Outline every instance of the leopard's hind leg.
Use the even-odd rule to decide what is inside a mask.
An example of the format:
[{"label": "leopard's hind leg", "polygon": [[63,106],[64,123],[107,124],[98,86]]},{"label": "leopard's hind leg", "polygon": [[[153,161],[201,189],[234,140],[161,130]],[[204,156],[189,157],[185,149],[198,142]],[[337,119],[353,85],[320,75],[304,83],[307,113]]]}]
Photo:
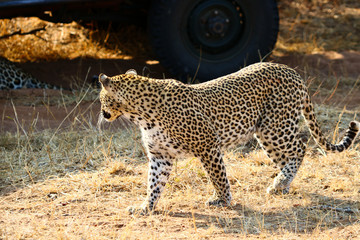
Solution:
[{"label": "leopard's hind leg", "polygon": [[255,135],[258,140],[270,159],[280,168],[280,171],[274,180],[274,182],[267,190],[268,193],[288,193],[290,185],[296,175],[305,155],[305,145],[300,138],[299,133],[300,105],[299,101],[288,101],[288,105],[284,105],[280,109],[276,103],[269,105],[266,109],[262,119],[259,121]]},{"label": "leopard's hind leg", "polygon": [[[289,193],[289,188],[292,181],[296,175],[299,168],[303,160],[305,152],[305,144],[302,142],[297,133],[291,133],[285,130],[281,131],[273,131],[264,131],[256,133],[256,137],[260,142],[263,148],[266,152],[268,156],[280,169],[280,171],[274,180],[273,184],[267,189],[267,193],[274,194],[281,193],[285,194]],[[273,139],[279,139],[279,135],[283,135],[285,131],[290,135],[282,137],[282,140],[278,141],[270,140]]]}]

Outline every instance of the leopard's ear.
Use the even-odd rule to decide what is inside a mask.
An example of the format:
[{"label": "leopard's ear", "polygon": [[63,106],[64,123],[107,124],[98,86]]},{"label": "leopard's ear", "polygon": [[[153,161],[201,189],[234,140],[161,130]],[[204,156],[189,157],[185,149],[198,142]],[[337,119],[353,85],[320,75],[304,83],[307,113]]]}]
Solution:
[{"label": "leopard's ear", "polygon": [[130,70],[127,70],[125,74],[128,74],[137,75],[137,74],[136,70],[132,69],[128,69]]},{"label": "leopard's ear", "polygon": [[102,73],[99,75],[99,81],[102,85],[104,88],[105,88],[109,87],[110,83],[110,81],[111,81],[109,77]]}]

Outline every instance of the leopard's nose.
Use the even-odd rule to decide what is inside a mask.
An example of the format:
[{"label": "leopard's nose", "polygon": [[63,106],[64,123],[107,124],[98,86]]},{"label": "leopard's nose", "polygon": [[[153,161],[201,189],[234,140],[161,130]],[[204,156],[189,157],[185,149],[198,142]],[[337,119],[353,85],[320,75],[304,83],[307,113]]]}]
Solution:
[{"label": "leopard's nose", "polygon": [[107,119],[111,118],[111,114],[106,112],[107,111],[102,110],[102,114],[105,119]]}]

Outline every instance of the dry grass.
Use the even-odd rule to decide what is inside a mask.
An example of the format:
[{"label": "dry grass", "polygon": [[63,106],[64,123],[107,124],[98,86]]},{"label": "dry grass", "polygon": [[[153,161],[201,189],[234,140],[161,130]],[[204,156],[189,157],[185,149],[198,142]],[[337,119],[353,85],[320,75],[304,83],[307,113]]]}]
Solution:
[{"label": "dry grass", "polygon": [[360,5],[358,0],[317,0],[293,1],[281,0],[278,1],[280,12],[280,31],[275,51],[275,53],[280,55],[289,53],[302,54],[310,54],[328,51],[347,51],[351,50],[360,51],[360,36],[356,31],[360,25]]},{"label": "dry grass", "polygon": [[[358,143],[348,153],[323,155],[314,151],[309,151],[288,196],[266,196],[265,189],[272,181],[271,177],[275,172],[274,168],[263,152],[258,150],[245,154],[236,149],[228,152],[225,157],[233,194],[233,206],[229,208],[209,208],[203,204],[211,194],[213,189],[198,159],[188,159],[178,162],[155,213],[149,216],[133,217],[128,214],[126,208],[130,205],[139,205],[146,196],[146,187],[147,161],[143,154],[138,132],[131,128],[115,132],[106,131],[101,133],[93,129],[78,131],[67,131],[55,134],[50,131],[26,136],[3,136],[1,154],[1,185],[5,186],[0,199],[0,237],[4,239],[120,239],[135,238],[148,239],[171,238],[187,239],[214,238],[268,238],[272,239],[323,238],[327,239],[344,238],[354,238],[360,234],[360,203],[359,199],[360,181],[360,147]],[[332,209],[316,209],[324,204],[341,210]],[[354,212],[348,213],[341,211],[348,208]]]},{"label": "dry grass", "polygon": [[[142,149],[139,131],[128,124],[116,129],[108,125],[102,126],[105,131],[101,132],[87,119],[80,115],[72,125],[60,130],[28,131],[22,132],[21,125],[17,134],[3,134],[0,138],[0,239],[7,239],[166,239],[261,238],[277,239],[356,238],[360,233],[360,167],[358,163],[360,159],[360,146],[358,140],[352,149],[346,153],[325,155],[311,144],[299,174],[293,183],[291,193],[286,196],[268,196],[264,193],[276,171],[263,152],[256,147],[254,151],[247,153],[246,147],[241,146],[226,153],[225,158],[233,195],[233,206],[228,208],[218,208],[206,207],[204,203],[211,195],[213,189],[199,161],[194,158],[186,159],[177,163],[170,180],[154,214],[149,216],[135,217],[128,214],[127,207],[140,204],[146,196],[147,161]],[[329,138],[337,141],[342,132],[358,112],[317,106],[317,115]],[[86,98],[87,91],[82,91],[75,97],[77,103]],[[73,98],[72,94],[61,98]]]},{"label": "dry grass", "polygon": [[[154,215],[139,217],[130,216],[126,210],[127,206],[140,204],[146,196],[147,161],[142,148],[138,130],[128,125],[119,128],[104,126],[104,132],[99,132],[91,121],[80,114],[71,125],[58,131],[54,129],[39,132],[32,129],[23,131],[19,122],[17,134],[4,133],[0,134],[0,239],[228,239],[246,238],[269,239],[356,239],[360,234],[360,145],[358,140],[353,148],[346,153],[325,155],[310,143],[304,162],[292,186],[291,193],[286,196],[267,196],[265,192],[276,171],[260,149],[247,153],[246,147],[241,146],[226,153],[225,160],[233,194],[233,206],[228,208],[218,208],[206,207],[204,203],[211,195],[213,189],[198,159],[186,159],[177,163]],[[304,54],[320,51],[359,50],[359,37],[353,30],[359,23],[358,1],[305,1],[300,4],[296,1],[280,1],[281,31],[275,54],[297,53]],[[143,54],[147,48],[142,41],[122,45],[124,39],[106,30],[88,30],[77,24],[57,24],[46,23],[46,29],[37,31],[34,36],[8,36],[0,42],[0,50],[4,56],[15,61],[28,61],[78,57],[119,58]],[[316,106],[317,115],[328,138],[337,142],[350,120],[358,118],[359,109],[343,110],[343,101],[349,98],[345,97],[334,106]],[[331,82],[319,77],[310,85],[315,96],[322,95],[325,105],[335,92],[359,91],[358,79],[342,78],[342,84],[336,85],[337,76],[331,76]],[[68,103],[97,100],[88,91],[81,91],[45,101],[41,104],[70,108]],[[0,26],[2,34],[10,34],[16,31],[17,20],[5,24],[8,32],[4,33],[4,25]],[[42,48],[34,46],[33,50],[24,51],[35,39],[40,39]],[[139,39],[143,38],[141,30],[129,28],[131,32]]]}]

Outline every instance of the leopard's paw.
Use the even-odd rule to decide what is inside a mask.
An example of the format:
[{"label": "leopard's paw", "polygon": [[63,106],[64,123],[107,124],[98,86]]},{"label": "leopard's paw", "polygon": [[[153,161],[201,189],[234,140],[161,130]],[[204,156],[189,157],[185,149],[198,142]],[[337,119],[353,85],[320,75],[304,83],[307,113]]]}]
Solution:
[{"label": "leopard's paw", "polygon": [[149,212],[150,214],[149,208],[145,207],[128,207],[127,209],[129,213],[129,214],[139,216],[144,216],[149,215]]},{"label": "leopard's paw", "polygon": [[230,203],[221,198],[210,198],[206,203],[207,206],[225,207],[231,206],[230,205]]},{"label": "leopard's paw", "polygon": [[276,195],[282,195],[282,194],[284,195],[289,194],[289,188],[279,189],[280,188],[275,188],[272,186],[271,186],[267,188],[267,194]]}]

